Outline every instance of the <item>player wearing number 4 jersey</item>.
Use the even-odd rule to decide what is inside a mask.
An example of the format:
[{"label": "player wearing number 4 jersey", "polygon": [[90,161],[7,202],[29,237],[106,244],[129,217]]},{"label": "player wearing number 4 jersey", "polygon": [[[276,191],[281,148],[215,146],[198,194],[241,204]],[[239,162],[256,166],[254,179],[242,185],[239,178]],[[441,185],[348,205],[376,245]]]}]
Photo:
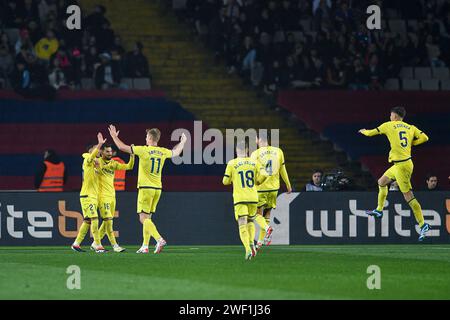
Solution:
[{"label": "player wearing number 4 jersey", "polygon": [[183,149],[187,137],[183,133],[180,142],[171,150],[157,146],[161,134],[159,130],[155,128],[146,130],[146,146],[141,146],[127,145],[118,138],[119,133],[113,125],[109,125],[109,130],[110,134],[118,148],[124,152],[137,155],[139,158],[138,183],[138,192],[137,211],[140,221],[143,226],[143,242],[141,247],[136,253],[148,253],[148,247],[151,236],[156,240],[156,244],[154,253],[160,253],[166,244],[166,242],[159,233],[155,225],[151,219],[156,210],[157,205],[161,195],[162,186],[161,179],[162,170],[166,159],[179,156]]},{"label": "player wearing number 4 jersey", "polygon": [[235,218],[238,222],[240,238],[246,251],[245,258],[249,260],[256,255],[256,249],[254,245],[255,229],[253,220],[257,222],[261,229],[266,230],[266,237],[270,239],[272,232],[272,228],[267,224],[262,216],[256,215],[258,199],[258,195],[256,186],[267,179],[267,174],[258,162],[248,157],[248,151],[244,142],[238,142],[236,149],[237,158],[229,161],[227,165],[223,180],[224,185],[233,185],[233,195]]},{"label": "player wearing number 4 jersey", "polygon": [[423,240],[426,233],[430,228],[429,224],[424,222],[424,219],[420,204],[414,196],[410,180],[413,172],[413,164],[411,156],[411,147],[421,144],[428,141],[428,136],[416,127],[402,121],[406,114],[406,110],[402,107],[395,107],[391,110],[390,121],[385,123],[374,129],[370,130],[362,129],[358,131],[365,136],[373,136],[383,134],[388,138],[390,145],[389,162],[393,164],[383,175],[378,181],[379,186],[378,205],[376,209],[366,213],[380,219],[383,215],[384,203],[387,197],[388,191],[387,185],[393,181],[397,181],[399,188],[412,210],[420,229],[419,241]]},{"label": "player wearing number 4 jersey", "polygon": [[[257,214],[264,217],[267,224],[270,224],[270,214],[272,209],[276,208],[276,201],[280,184],[280,174],[286,186],[287,192],[291,194],[292,190],[285,164],[285,161],[283,151],[279,148],[268,145],[267,136],[261,135],[256,141],[259,148],[251,154],[251,158],[259,162],[268,174],[268,179],[261,184],[257,186],[258,194],[258,209]],[[257,251],[261,248],[263,244],[270,245],[270,240],[267,242],[266,234],[264,229],[260,229],[260,231],[256,247]]]}]

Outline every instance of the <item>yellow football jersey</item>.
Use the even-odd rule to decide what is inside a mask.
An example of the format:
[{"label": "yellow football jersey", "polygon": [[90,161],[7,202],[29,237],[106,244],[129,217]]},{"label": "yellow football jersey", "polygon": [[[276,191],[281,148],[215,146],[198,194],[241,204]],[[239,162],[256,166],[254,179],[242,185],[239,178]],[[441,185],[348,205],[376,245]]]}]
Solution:
[{"label": "yellow football jersey", "polygon": [[258,161],[265,170],[269,176],[262,184],[257,187],[258,191],[277,191],[280,187],[280,174],[288,189],[291,188],[289,179],[285,165],[284,153],[280,148],[271,146],[264,146],[266,147],[261,147],[256,150],[251,154],[251,158],[256,161]]},{"label": "yellow football jersey", "polygon": [[161,176],[162,170],[166,159],[172,157],[172,151],[168,149],[162,147],[148,146],[132,146],[132,152],[139,157],[138,184],[138,188],[149,187],[158,189],[162,189]]},{"label": "yellow football jersey", "polygon": [[390,143],[389,162],[398,162],[407,160],[411,158],[411,149],[412,145],[417,145],[428,140],[428,136],[421,131],[416,127],[402,121],[389,121],[372,130],[366,130],[361,133],[367,136],[371,136],[383,134],[387,137]]},{"label": "yellow football jersey", "polygon": [[260,164],[256,161],[248,157],[243,158],[236,158],[228,162],[223,179],[223,184],[227,185],[233,183],[233,196],[234,204],[243,203],[258,203],[257,183],[263,179],[260,173]]},{"label": "yellow football jersey", "polygon": [[116,170],[132,170],[134,166],[134,162],[135,156],[131,153],[129,161],[127,164],[118,163],[120,162],[113,160],[104,160],[102,157],[99,161],[100,163],[99,178],[99,197],[115,197],[114,179],[114,175]]},{"label": "yellow football jersey", "polygon": [[87,196],[90,198],[97,198],[98,194],[98,187],[99,183],[98,179],[99,169],[95,167],[94,162],[99,150],[96,148],[90,153],[85,153],[81,156],[84,158],[82,169],[83,170],[82,179],[82,187],[80,192],[80,196]]}]

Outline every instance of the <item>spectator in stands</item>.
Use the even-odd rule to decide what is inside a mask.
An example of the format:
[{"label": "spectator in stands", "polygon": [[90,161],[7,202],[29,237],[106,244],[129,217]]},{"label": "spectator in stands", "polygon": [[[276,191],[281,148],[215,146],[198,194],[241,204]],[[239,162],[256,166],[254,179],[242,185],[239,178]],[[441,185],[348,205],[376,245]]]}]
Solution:
[{"label": "spectator in stands", "polygon": [[16,56],[15,58],[16,62],[21,62],[25,64],[25,65],[29,67],[33,65],[36,61],[36,57],[32,49],[29,45],[25,43],[21,46],[21,50],[20,51]]},{"label": "spectator in stands", "polygon": [[354,61],[349,73],[349,78],[351,82],[348,87],[353,90],[368,90],[369,76],[367,68],[363,65],[361,59],[357,58]]},{"label": "spectator in stands", "polygon": [[378,55],[374,54],[370,57],[369,67],[368,65],[369,78],[370,78],[369,88],[373,90],[381,90],[383,87],[385,79],[384,71],[382,67],[379,63]]},{"label": "spectator in stands", "polygon": [[47,62],[48,63],[52,55],[56,53],[58,49],[59,45],[59,43],[55,36],[55,35],[54,31],[51,30],[47,31],[46,36],[40,40],[38,42],[35,46],[35,48],[36,56],[43,61]]},{"label": "spectator in stands", "polygon": [[150,77],[149,67],[147,59],[142,52],[143,46],[141,42],[136,42],[133,50],[127,53],[126,60],[126,68],[125,72],[126,76],[133,78],[139,78]]},{"label": "spectator in stands", "polygon": [[[57,69],[58,69],[62,72],[64,76],[64,80],[65,84],[74,83],[74,72],[71,60],[65,46],[60,46],[58,50],[54,57],[55,60],[58,60],[58,64]],[[53,67],[55,67],[55,64],[53,64]]]},{"label": "spectator in stands", "polygon": [[93,77],[94,73],[94,70],[100,65],[100,61],[97,50],[95,46],[91,46],[85,56],[82,63],[82,68],[83,72],[86,77]]},{"label": "spectator in stands", "polygon": [[18,29],[21,25],[23,23],[23,19],[20,12],[19,8],[16,2],[16,0],[8,0],[8,3],[5,9],[5,12],[3,16],[4,21],[3,22],[5,27],[9,29]]},{"label": "spectator in stands", "polygon": [[2,44],[0,44],[0,78],[5,79],[11,74],[14,68],[14,60],[7,47],[6,47]]},{"label": "spectator in stands", "polygon": [[67,183],[68,175],[64,162],[61,161],[59,157],[54,150],[49,149],[45,151],[44,156],[44,160],[38,167],[35,176],[35,180],[34,184],[36,189],[41,192],[63,192],[63,186]]},{"label": "spectator in stands", "polygon": [[15,44],[15,54],[19,54],[20,51],[23,45],[25,44],[29,46],[31,49],[33,46],[29,35],[29,31],[25,28],[24,28],[20,31],[19,36],[19,37]]},{"label": "spectator in stands", "polygon": [[438,179],[436,175],[432,174],[428,174],[426,178],[426,188],[423,190],[428,191],[439,191],[440,189],[438,186]]},{"label": "spectator in stands", "polygon": [[26,64],[22,61],[18,60],[15,65],[15,69],[12,74],[11,80],[11,84],[14,89],[18,94],[23,95],[27,95],[28,92],[31,88],[31,75],[29,70]]},{"label": "spectator in stands", "polygon": [[302,191],[323,191],[322,187],[321,186],[321,182],[323,174],[323,171],[318,169],[317,169],[313,171],[312,178],[310,182],[306,184]]},{"label": "spectator in stands", "polygon": [[104,90],[118,87],[120,80],[120,76],[118,71],[111,62],[112,58],[109,53],[103,53],[99,55],[101,63],[95,71],[95,78],[94,76],[96,88]]},{"label": "spectator in stands", "polygon": [[346,72],[343,66],[341,61],[339,57],[335,57],[333,58],[333,62],[327,69],[327,86],[331,89],[336,89],[343,88],[346,84]]},{"label": "spectator in stands", "polygon": [[8,34],[3,32],[0,35],[0,45],[6,47],[9,52],[11,51],[11,45]]},{"label": "spectator in stands", "polygon": [[48,77],[50,86],[51,86],[57,90],[61,88],[62,87],[66,87],[67,85],[65,74],[61,68],[60,66],[61,62],[58,58],[54,58],[52,62],[52,69]]},{"label": "spectator in stands", "polygon": [[106,9],[107,8],[102,5],[96,5],[94,9],[94,12],[88,15],[83,22],[83,23],[88,31],[94,34],[100,29],[101,29],[105,22],[109,22],[105,15],[107,11]]}]

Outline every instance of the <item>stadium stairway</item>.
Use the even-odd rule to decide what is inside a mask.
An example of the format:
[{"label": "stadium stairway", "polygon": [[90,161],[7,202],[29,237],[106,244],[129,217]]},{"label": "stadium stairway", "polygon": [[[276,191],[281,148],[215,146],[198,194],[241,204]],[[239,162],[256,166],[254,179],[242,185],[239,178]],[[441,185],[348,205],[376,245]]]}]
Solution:
[{"label": "stadium stairway", "polygon": [[175,100],[199,119],[204,120],[209,128],[217,128],[224,132],[225,128],[280,128],[280,144],[284,150],[289,174],[295,189],[301,188],[310,178],[312,170],[318,167],[328,171],[347,163],[346,159],[339,162],[331,145],[312,138],[307,131],[300,132],[297,124],[290,121],[274,110],[258,97],[255,91],[245,88],[239,76],[227,74],[223,65],[216,65],[211,51],[198,42],[185,25],[178,21],[174,13],[163,6],[160,1],[146,0],[123,1],[119,0],[82,0],[83,9],[91,11],[96,4],[103,4],[107,9],[107,17],[128,48],[132,47],[135,41],[141,41],[144,46],[144,53],[149,59],[153,81],[152,86],[165,91],[168,97]]}]

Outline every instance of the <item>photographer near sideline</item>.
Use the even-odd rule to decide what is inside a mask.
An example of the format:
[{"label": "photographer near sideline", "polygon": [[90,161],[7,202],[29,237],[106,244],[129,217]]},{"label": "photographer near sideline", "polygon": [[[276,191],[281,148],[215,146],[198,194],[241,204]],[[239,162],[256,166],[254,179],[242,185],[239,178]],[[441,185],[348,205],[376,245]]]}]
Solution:
[{"label": "photographer near sideline", "polygon": [[305,187],[300,191],[323,191],[323,189],[321,185],[323,173],[323,171],[319,169],[317,169],[313,171],[313,172],[311,181],[305,185]]}]

